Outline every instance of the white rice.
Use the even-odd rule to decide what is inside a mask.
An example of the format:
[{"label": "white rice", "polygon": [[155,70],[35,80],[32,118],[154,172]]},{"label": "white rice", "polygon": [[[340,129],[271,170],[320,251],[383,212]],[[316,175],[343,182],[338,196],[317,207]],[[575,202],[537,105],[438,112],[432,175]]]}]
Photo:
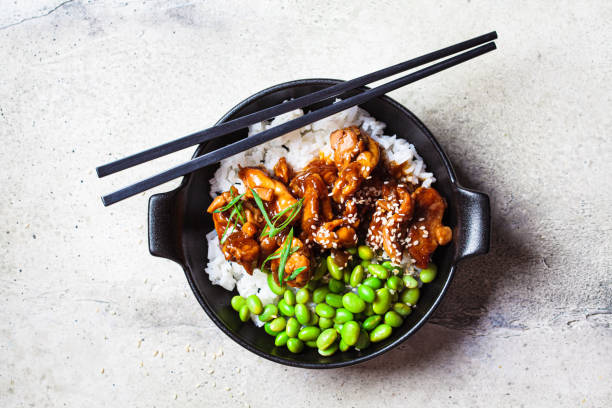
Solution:
[{"label": "white rice", "polygon": [[[400,164],[408,162],[403,181],[429,188],[435,181],[433,174],[426,171],[426,166],[413,145],[403,139],[383,134],[386,124],[378,121],[361,108],[353,107],[317,122],[219,162],[220,166],[210,181],[211,186],[210,193],[213,198],[235,185],[240,193],[244,192],[244,187],[238,176],[239,166],[265,166],[270,172],[280,157],[286,157],[287,161],[294,169],[299,170],[313,159],[318,157],[321,150],[327,155],[332,154],[328,136],[335,130],[351,126],[358,126],[380,144],[386,155],[386,160]],[[205,270],[213,284],[221,286],[230,291],[236,288],[241,296],[258,295],[264,305],[276,301],[276,296],[267,286],[267,275],[258,269],[254,270],[253,275],[248,275],[242,266],[236,263],[227,261],[220,249],[216,232],[212,231],[205,236],[208,242],[208,263]],[[291,120],[304,114],[302,110],[298,109],[279,116],[272,120],[255,124],[249,128],[249,136]],[[254,316],[253,321],[258,325],[264,325]]]}]

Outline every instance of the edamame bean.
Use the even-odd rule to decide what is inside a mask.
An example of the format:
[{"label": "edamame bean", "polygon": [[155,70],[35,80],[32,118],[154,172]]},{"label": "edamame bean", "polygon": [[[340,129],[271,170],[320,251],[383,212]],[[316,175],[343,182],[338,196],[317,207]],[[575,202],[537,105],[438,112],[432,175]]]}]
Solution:
[{"label": "edamame bean", "polygon": [[334,323],[333,328],[339,333],[341,332],[343,325],[344,324],[338,323]]},{"label": "edamame bean", "polygon": [[336,279],[337,280],[342,280],[343,278],[343,273],[339,266],[336,264],[331,255],[330,254],[327,258],[327,269],[332,278]]},{"label": "edamame bean", "polygon": [[320,355],[325,356],[330,356],[334,354],[338,349],[338,343],[334,343],[329,347],[324,350],[319,349],[318,351]]},{"label": "edamame bean", "polygon": [[379,264],[370,264],[368,267],[368,271],[372,274],[380,279],[386,279],[388,278],[390,274],[389,270],[388,270],[381,265]]},{"label": "edamame bean", "polygon": [[404,303],[398,302],[393,305],[393,310],[398,313],[398,314],[404,318],[411,314],[412,310],[412,308],[406,304]]},{"label": "edamame bean", "polygon": [[328,293],[325,298],[325,303],[335,308],[341,308],[343,305],[342,299],[342,295],[337,294],[333,293]]},{"label": "edamame bean", "polygon": [[346,250],[349,254],[353,255],[357,254],[357,248],[355,247],[350,248],[346,249]]},{"label": "edamame bean", "polygon": [[414,288],[418,287],[418,281],[412,276],[408,275],[404,275],[402,279],[403,279],[404,285],[407,288]]},{"label": "edamame bean", "polygon": [[350,276],[349,283],[352,287],[358,287],[358,286],[363,280],[365,276],[365,272],[363,267],[361,265],[357,265],[353,270]]},{"label": "edamame bean", "polygon": [[329,280],[328,286],[330,291],[334,293],[339,293],[343,292],[345,288],[345,283],[344,285],[343,281],[332,278],[332,279]]},{"label": "edamame bean", "polygon": [[350,280],[350,277],[351,273],[348,269],[344,269],[346,270],[343,270],[343,281],[345,284],[345,285],[349,284]]},{"label": "edamame bean", "polygon": [[270,335],[275,337],[275,336],[279,334],[279,332],[271,329],[271,322],[266,322],[264,326],[264,330]]},{"label": "edamame bean", "polygon": [[391,295],[391,303],[394,303],[398,301],[399,297],[399,292],[397,291],[391,291],[390,289]]},{"label": "edamame bean", "polygon": [[310,348],[317,348],[316,344],[316,340],[312,340],[314,341],[309,341],[305,342],[305,345]]},{"label": "edamame bean", "polygon": [[292,338],[297,337],[298,333],[300,329],[300,325],[298,321],[293,317],[292,317],[287,320],[287,321],[285,330],[288,336]]},{"label": "edamame bean", "polygon": [[279,332],[284,331],[286,326],[287,320],[283,317],[278,317],[276,318],[270,322],[270,328],[272,331]]},{"label": "edamame bean", "polygon": [[353,293],[351,292],[345,294],[342,298],[342,303],[345,309],[346,309],[352,313],[359,313],[365,310],[366,306],[365,302],[360,297]]},{"label": "edamame bean", "polygon": [[316,306],[315,309],[316,314],[320,316],[321,317],[323,317],[331,319],[335,316],[335,309],[327,304],[321,303]]},{"label": "edamame bean", "polygon": [[378,326],[370,333],[370,341],[374,343],[379,342],[384,340],[390,336],[392,332],[392,327],[386,324],[382,324]]},{"label": "edamame bean", "polygon": [[338,347],[341,352],[347,351],[348,350],[350,346],[343,341],[345,340],[340,340],[339,345]]},{"label": "edamame bean", "polygon": [[251,313],[247,305],[245,304],[240,308],[239,313],[239,317],[242,322],[244,322],[248,321],[250,317],[250,313]]},{"label": "edamame bean", "polygon": [[287,342],[287,348],[293,353],[299,353],[303,350],[304,346],[304,342],[297,338],[289,338]]},{"label": "edamame bean", "polygon": [[315,290],[314,290],[312,299],[314,303],[323,303],[325,300],[326,295],[330,292],[329,288],[326,286],[322,286],[324,287],[320,287]]},{"label": "edamame bean", "polygon": [[310,291],[306,288],[302,288],[297,291],[296,296],[296,302],[300,304],[305,304],[309,302],[311,297],[311,295]]},{"label": "edamame bean", "polygon": [[432,282],[435,278],[437,274],[437,267],[434,263],[429,263],[427,267],[427,268],[421,270],[420,273],[420,280],[424,283],[428,283]]},{"label": "edamame bean", "polygon": [[365,270],[367,270],[367,268],[371,263],[370,261],[362,260],[360,264],[364,269]]},{"label": "edamame bean", "polygon": [[257,315],[261,314],[263,311],[263,306],[261,301],[255,294],[248,296],[246,300],[246,304],[248,307],[251,313]]},{"label": "edamame bean", "polygon": [[388,288],[381,288],[376,291],[376,298],[372,304],[374,313],[379,314],[383,314],[390,308],[391,304],[391,294]]},{"label": "edamame bean", "polygon": [[358,252],[358,256],[363,260],[369,261],[373,259],[375,257],[375,253],[372,249],[365,245],[360,245],[357,250]]},{"label": "edamame bean", "polygon": [[387,281],[386,282],[386,287],[395,291],[400,291],[402,290],[404,285],[403,280],[399,277],[394,275],[394,276],[389,277]]},{"label": "edamame bean", "polygon": [[372,315],[363,322],[362,326],[366,331],[370,331],[380,324],[383,319],[383,317],[379,315]]},{"label": "edamame bean", "polygon": [[284,299],[281,299],[278,303],[278,308],[281,314],[285,315],[286,316],[294,316],[295,312],[294,306],[292,306],[286,303]]},{"label": "edamame bean", "polygon": [[271,320],[278,315],[278,311],[277,307],[273,304],[269,304],[264,307],[263,311],[259,316],[259,320],[263,322],[267,322]]},{"label": "edamame bean", "polygon": [[320,279],[324,276],[327,271],[327,265],[326,261],[321,261],[315,270],[315,271],[313,275],[312,280],[316,280],[315,281]]},{"label": "edamame bean", "polygon": [[375,298],[375,294],[374,289],[373,289],[369,286],[368,286],[364,284],[358,286],[358,294],[360,298],[367,302],[371,303],[373,302]]},{"label": "edamame bean", "polygon": [[334,343],[338,336],[336,329],[330,328],[323,331],[318,337],[316,341],[317,342],[317,346],[320,350],[324,350],[330,346]]},{"label": "edamame bean", "polygon": [[296,303],[296,298],[294,292],[288,289],[289,290],[286,290],[283,296],[285,303],[291,306],[294,306]]},{"label": "edamame bean", "polygon": [[267,282],[270,289],[274,294],[279,295],[283,295],[285,289],[279,285],[275,281],[272,273],[269,273],[267,278]]},{"label": "edamame bean", "polygon": [[370,346],[370,339],[368,334],[363,328],[360,332],[358,340],[356,344],[355,343],[355,348],[358,350],[363,350]]},{"label": "edamame bean", "polygon": [[231,305],[234,310],[238,312],[239,312],[242,306],[246,304],[246,300],[241,296],[237,295],[231,298]]},{"label": "edamame bean", "polygon": [[277,347],[285,346],[286,345],[289,338],[289,337],[285,331],[282,332],[276,335],[274,343]]},{"label": "edamame bean", "polygon": [[324,330],[332,327],[334,323],[335,322],[331,319],[323,317],[320,317],[318,323],[320,328]]},{"label": "edamame bean", "polygon": [[349,321],[344,324],[341,331],[341,336],[343,341],[350,346],[355,345],[357,342],[360,332],[360,327],[358,323],[354,321]]},{"label": "edamame bean", "polygon": [[303,341],[312,341],[317,339],[321,332],[321,329],[315,326],[306,326],[301,329],[298,334],[298,338]]},{"label": "edamame bean", "polygon": [[375,277],[372,276],[367,278],[363,281],[363,285],[369,286],[373,289],[378,289],[382,288],[383,284],[383,283],[379,278]]},{"label": "edamame bean", "polygon": [[399,266],[395,265],[390,261],[386,261],[382,263],[382,266],[391,271],[399,269]]},{"label": "edamame bean", "polygon": [[394,328],[400,327],[402,325],[403,321],[402,317],[396,312],[392,310],[387,312],[386,312],[384,316],[384,323]]},{"label": "edamame bean", "polygon": [[309,325],[313,326],[318,324],[319,322],[319,316],[315,313],[309,311],[310,313],[310,319],[308,323],[308,325]]},{"label": "edamame bean", "polygon": [[366,303],[366,308],[363,313],[364,313],[364,315],[368,317],[374,315],[373,307],[371,303]]},{"label": "edamame bean", "polygon": [[351,312],[344,308],[338,308],[336,311],[336,316],[334,317],[334,321],[335,323],[339,323],[341,324],[349,321],[354,320],[354,316]]},{"label": "edamame bean", "polygon": [[311,316],[310,315],[310,311],[306,305],[299,303],[294,307],[295,316],[299,323],[303,325],[308,325]]},{"label": "edamame bean", "polygon": [[412,288],[404,290],[401,294],[400,298],[402,302],[412,306],[416,305],[420,296],[420,290],[417,286],[416,288]]}]

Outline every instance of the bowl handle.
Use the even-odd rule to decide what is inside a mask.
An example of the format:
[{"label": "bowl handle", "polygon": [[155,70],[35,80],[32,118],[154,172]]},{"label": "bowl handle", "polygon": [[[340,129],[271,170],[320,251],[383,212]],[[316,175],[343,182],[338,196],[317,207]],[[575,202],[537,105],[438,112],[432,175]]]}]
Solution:
[{"label": "bowl handle", "polygon": [[458,261],[465,258],[477,255],[485,254],[489,251],[490,243],[490,203],[489,198],[486,194],[457,186],[457,229],[455,260]]},{"label": "bowl handle", "polygon": [[156,194],[150,197],[148,212],[148,224],[149,232],[148,236],[149,246],[149,250],[152,255],[169,259],[182,265],[184,261],[181,243],[181,236],[180,231],[182,230],[183,218],[182,214],[177,209],[177,191],[172,191],[166,193]]}]

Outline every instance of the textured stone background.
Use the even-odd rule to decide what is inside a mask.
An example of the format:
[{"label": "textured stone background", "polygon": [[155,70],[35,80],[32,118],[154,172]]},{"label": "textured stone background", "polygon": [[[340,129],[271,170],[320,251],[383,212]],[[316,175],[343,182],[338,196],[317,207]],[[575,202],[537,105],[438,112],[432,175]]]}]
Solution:
[{"label": "textured stone background", "polygon": [[[612,263],[611,124],[612,6],[606,1],[321,2],[119,1],[0,0],[0,163],[1,284],[0,289],[0,405],[4,407],[47,406],[324,406],[364,407],[418,405],[601,407],[612,405]],[[127,176],[98,180],[93,169],[97,165],[210,125],[240,99],[272,84],[305,77],[349,78],[494,29],[499,30],[499,51],[391,94],[428,124],[453,161],[463,184],[491,194],[494,230],[490,255],[463,262],[447,296],[432,321],[395,351],[354,368],[314,372],[279,366],[243,350],[216,329],[193,298],[179,266],[148,255],[146,240],[147,194],[104,209],[98,196],[192,155],[190,150],[129,172]],[[155,190],[164,191],[176,186],[176,181]]]}]

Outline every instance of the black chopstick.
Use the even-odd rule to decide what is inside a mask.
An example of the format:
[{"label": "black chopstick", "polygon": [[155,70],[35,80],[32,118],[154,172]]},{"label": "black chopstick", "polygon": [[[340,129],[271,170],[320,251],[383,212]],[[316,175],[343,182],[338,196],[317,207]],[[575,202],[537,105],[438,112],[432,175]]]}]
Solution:
[{"label": "black chopstick", "polygon": [[187,174],[246,150],[319,120],[404,86],[479,56],[496,49],[495,43],[492,42],[447,59],[390,82],[363,92],[359,94],[309,113],[292,120],[208,153],[146,179],[102,197],[103,204],[107,206],[152,188],[176,178]]},{"label": "black chopstick", "polygon": [[371,73],[321,90],[286,102],[275,106],[258,111],[224,123],[180,138],[126,157],[95,168],[99,177],[103,177],[186,148],[233,132],[251,125],[280,115],[293,110],[306,107],[318,102],[341,94],[345,92],[399,73],[437,60],[497,39],[497,33],[494,31],[477,37]]}]

